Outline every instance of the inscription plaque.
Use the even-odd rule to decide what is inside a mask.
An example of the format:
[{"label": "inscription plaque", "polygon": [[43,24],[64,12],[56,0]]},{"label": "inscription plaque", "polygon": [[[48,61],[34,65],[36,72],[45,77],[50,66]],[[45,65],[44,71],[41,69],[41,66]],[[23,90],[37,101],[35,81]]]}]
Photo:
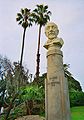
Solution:
[{"label": "inscription plaque", "polygon": [[50,82],[48,82],[48,85],[55,86],[56,84],[60,84],[60,82],[57,78],[57,76],[53,77],[51,77],[49,78]]}]

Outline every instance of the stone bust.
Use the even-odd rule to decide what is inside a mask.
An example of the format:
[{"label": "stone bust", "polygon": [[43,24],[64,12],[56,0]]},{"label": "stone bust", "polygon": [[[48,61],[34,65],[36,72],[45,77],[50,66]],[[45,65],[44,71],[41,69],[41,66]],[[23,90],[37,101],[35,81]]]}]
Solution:
[{"label": "stone bust", "polygon": [[49,46],[53,44],[57,45],[61,48],[64,42],[63,42],[62,38],[58,38],[57,36],[59,32],[58,27],[55,23],[51,22],[48,22],[45,27],[45,34],[48,39],[45,45],[44,46],[47,50]]}]

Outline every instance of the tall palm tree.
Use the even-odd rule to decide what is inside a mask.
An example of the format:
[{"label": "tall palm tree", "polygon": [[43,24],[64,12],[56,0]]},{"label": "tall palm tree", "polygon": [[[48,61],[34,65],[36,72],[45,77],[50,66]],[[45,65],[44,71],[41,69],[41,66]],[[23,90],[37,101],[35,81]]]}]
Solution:
[{"label": "tall palm tree", "polygon": [[24,47],[25,35],[27,27],[33,26],[32,25],[33,19],[31,15],[30,9],[24,8],[25,9],[21,9],[20,13],[17,13],[17,17],[16,20],[18,23],[18,24],[22,26],[24,30],[23,35],[22,47],[21,52],[20,64],[22,67],[23,55]]},{"label": "tall palm tree", "polygon": [[68,69],[70,65],[71,64],[63,64],[65,77],[72,77],[72,75]]},{"label": "tall palm tree", "polygon": [[36,5],[36,7],[33,11],[33,14],[34,22],[39,25],[39,30],[38,41],[37,54],[37,60],[36,73],[36,80],[38,83],[39,79],[39,71],[40,57],[40,42],[41,34],[41,30],[42,26],[46,26],[45,25],[50,19],[51,12],[49,11],[48,10],[48,6],[46,5],[45,7],[42,3],[42,5]]}]

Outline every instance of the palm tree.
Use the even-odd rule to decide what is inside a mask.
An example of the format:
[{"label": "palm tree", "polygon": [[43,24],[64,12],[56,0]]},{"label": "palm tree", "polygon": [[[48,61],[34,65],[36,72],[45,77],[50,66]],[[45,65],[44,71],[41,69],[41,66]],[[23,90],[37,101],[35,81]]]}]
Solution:
[{"label": "palm tree", "polygon": [[24,29],[23,36],[22,46],[21,55],[20,62],[20,66],[22,66],[23,55],[24,47],[25,35],[27,27],[33,26],[32,25],[33,19],[31,15],[30,9],[24,8],[25,9],[21,9],[20,13],[17,13],[17,17],[16,20],[20,26],[21,25]]},{"label": "palm tree", "polygon": [[68,69],[70,65],[71,64],[63,64],[65,77],[72,77],[72,75]]},{"label": "palm tree", "polygon": [[40,57],[40,42],[41,34],[41,30],[42,26],[46,26],[45,25],[50,19],[51,12],[49,11],[48,10],[48,6],[46,5],[47,6],[41,5],[36,5],[36,9],[33,10],[33,14],[34,22],[39,25],[39,29],[38,42],[37,55],[37,60],[36,73],[36,80],[38,83],[39,79],[39,71]]}]

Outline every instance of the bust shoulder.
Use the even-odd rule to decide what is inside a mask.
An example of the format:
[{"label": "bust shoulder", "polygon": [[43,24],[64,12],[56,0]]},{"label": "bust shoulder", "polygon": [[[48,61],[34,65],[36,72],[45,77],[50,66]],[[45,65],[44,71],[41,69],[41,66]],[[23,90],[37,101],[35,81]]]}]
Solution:
[{"label": "bust shoulder", "polygon": [[53,44],[59,45],[61,48],[63,46],[64,42],[62,38],[57,38],[59,37],[56,38],[52,40],[48,39],[44,46],[45,47],[48,49],[49,46]]},{"label": "bust shoulder", "polygon": [[61,45],[62,47],[64,43],[64,42],[62,38],[58,38],[58,37],[52,41],[54,43],[52,44],[57,44],[57,43]]}]

